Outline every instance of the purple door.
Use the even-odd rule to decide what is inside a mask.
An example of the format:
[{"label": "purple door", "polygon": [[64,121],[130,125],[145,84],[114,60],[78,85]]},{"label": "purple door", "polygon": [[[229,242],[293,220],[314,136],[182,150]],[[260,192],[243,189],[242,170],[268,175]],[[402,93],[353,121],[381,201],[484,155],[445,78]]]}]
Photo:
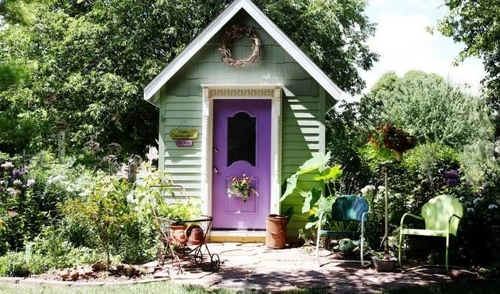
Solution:
[{"label": "purple door", "polygon": [[[213,153],[212,202],[213,228],[221,230],[256,230],[265,229],[265,220],[270,208],[270,158],[271,108],[271,100],[214,100]],[[250,192],[250,196],[246,201],[242,198],[229,197],[228,188],[232,177],[241,177],[245,175],[253,178],[251,183],[259,195]]]}]

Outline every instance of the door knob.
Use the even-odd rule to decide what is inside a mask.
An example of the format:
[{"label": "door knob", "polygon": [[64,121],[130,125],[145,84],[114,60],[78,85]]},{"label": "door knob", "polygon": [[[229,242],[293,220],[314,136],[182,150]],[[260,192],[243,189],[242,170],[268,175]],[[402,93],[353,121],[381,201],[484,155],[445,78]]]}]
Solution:
[{"label": "door knob", "polygon": [[213,148],[213,152],[214,154],[218,154],[218,149],[217,148]]},{"label": "door knob", "polygon": [[219,170],[215,167],[213,169],[213,173],[215,174],[219,174]]}]

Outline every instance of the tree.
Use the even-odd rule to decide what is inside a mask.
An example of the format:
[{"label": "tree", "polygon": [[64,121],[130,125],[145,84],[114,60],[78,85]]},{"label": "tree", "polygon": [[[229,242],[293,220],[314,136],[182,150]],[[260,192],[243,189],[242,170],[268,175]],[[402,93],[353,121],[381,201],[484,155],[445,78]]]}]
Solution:
[{"label": "tree", "polygon": [[[116,142],[121,144],[126,153],[142,153],[145,146],[153,144],[158,132],[158,110],[142,100],[142,89],[176,56],[226,7],[229,1],[211,0],[170,1],[158,0],[139,1],[133,0],[87,0],[83,1],[63,0],[43,0],[30,3],[30,11],[34,17],[30,26],[7,25],[0,32],[0,63],[5,64],[9,62],[22,65],[28,69],[29,78],[22,79],[0,92],[0,109],[4,119],[0,121],[0,147],[14,153],[28,146],[32,151],[54,145],[57,123],[64,122],[68,127],[67,136],[73,146],[78,148],[91,139],[105,145]],[[364,85],[356,68],[369,69],[377,57],[365,44],[366,39],[374,33],[374,27],[363,13],[365,1],[349,0],[339,6],[333,1],[294,1],[262,0],[256,2],[325,72],[345,90],[354,93],[360,92]]]},{"label": "tree", "polygon": [[374,86],[368,95],[363,96],[360,102],[373,107],[361,109],[363,116],[369,116],[372,120],[372,124],[381,124],[385,122],[390,122],[403,128],[416,137],[419,143],[428,142],[435,142],[452,147],[460,151],[463,147],[479,140],[491,140],[493,126],[490,117],[491,113],[484,100],[466,94],[458,87],[453,85],[437,74],[427,74],[420,71],[409,71],[401,78],[392,73],[385,74]]},{"label": "tree", "polygon": [[[487,75],[482,82],[486,87],[486,94],[489,103],[497,113],[500,109],[500,62],[500,48],[498,41],[500,34],[500,5],[498,1],[494,0],[447,0],[443,3],[451,10],[438,24],[438,30],[444,35],[452,38],[456,42],[460,42],[465,44],[465,48],[461,51],[457,61],[461,61],[468,57],[474,56],[479,57],[483,60],[484,67]],[[500,118],[496,115],[497,133],[498,137],[500,130]]]}]

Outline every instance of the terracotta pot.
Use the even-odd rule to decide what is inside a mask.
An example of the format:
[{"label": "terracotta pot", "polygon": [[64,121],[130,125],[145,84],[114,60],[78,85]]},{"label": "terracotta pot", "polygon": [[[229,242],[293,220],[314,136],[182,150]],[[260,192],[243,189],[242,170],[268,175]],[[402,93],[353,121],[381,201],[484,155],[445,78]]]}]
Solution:
[{"label": "terracotta pot", "polygon": [[169,228],[169,233],[171,240],[172,243],[176,245],[185,245],[187,242],[187,237],[185,233],[185,231],[187,227],[186,225],[171,225]]},{"label": "terracotta pot", "polygon": [[188,238],[188,242],[191,244],[196,245],[203,244],[205,238],[203,230],[200,226],[196,225],[190,225],[186,230],[186,234]]}]

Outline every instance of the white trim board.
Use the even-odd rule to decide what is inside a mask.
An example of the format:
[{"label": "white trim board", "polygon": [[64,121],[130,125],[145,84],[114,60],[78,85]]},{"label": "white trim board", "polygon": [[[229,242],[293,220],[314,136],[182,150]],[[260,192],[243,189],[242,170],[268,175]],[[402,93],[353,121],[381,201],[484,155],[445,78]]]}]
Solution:
[{"label": "white trim board", "polygon": [[301,66],[309,73],[328,94],[336,100],[340,100],[343,93],[341,89],[291,40],[250,0],[236,0],[230,5],[195,38],[168,66],[145,87],[144,92],[144,99],[149,102],[157,106],[157,100],[152,99],[155,95],[188,61],[218,32],[241,10],[245,10],[277,43]]},{"label": "white trim board", "polygon": [[[251,98],[264,99],[271,99],[271,138],[279,138],[276,140],[271,140],[270,189],[270,201],[269,214],[280,214],[280,209],[279,202],[281,187],[281,108],[281,99],[282,87],[278,85],[203,85],[203,101],[202,138],[202,165],[201,169],[202,177],[201,189],[202,201],[202,213],[206,215],[212,215],[212,150],[213,142],[211,134],[213,127],[213,100],[218,99],[229,99],[225,97],[211,96],[209,94],[215,92],[211,90],[242,90],[240,95],[232,96],[231,99],[247,99]],[[258,90],[268,90],[272,89],[269,96],[254,97],[251,93],[263,93]]]}]

